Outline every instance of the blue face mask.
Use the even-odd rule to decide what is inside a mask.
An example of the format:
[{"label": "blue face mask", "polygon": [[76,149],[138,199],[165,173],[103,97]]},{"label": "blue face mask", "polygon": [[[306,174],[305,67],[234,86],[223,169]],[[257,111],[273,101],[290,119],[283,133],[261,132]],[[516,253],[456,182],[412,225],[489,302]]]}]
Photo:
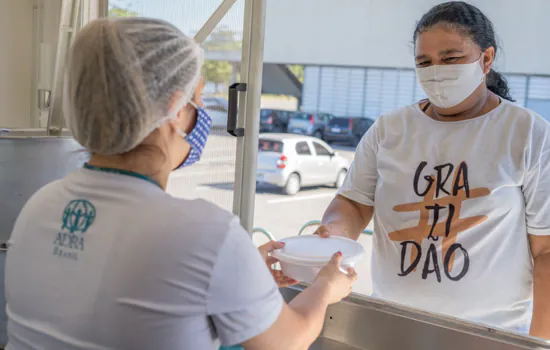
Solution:
[{"label": "blue face mask", "polygon": [[191,103],[197,110],[197,120],[195,126],[189,134],[188,134],[180,130],[180,135],[188,142],[191,148],[190,152],[182,164],[175,169],[178,169],[190,166],[199,161],[201,157],[211,130],[212,120],[205,110],[197,106],[193,103]]}]

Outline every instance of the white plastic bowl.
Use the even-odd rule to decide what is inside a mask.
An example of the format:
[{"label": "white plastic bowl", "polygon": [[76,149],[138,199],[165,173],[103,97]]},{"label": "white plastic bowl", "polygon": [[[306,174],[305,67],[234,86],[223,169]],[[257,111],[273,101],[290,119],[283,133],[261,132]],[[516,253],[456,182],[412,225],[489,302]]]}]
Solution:
[{"label": "white plastic bowl", "polygon": [[326,238],[322,238],[316,235],[306,235],[287,238],[282,240],[285,244],[284,248],[274,251],[272,255],[279,260],[282,271],[285,275],[298,281],[310,283],[313,282],[320,270],[327,265],[333,255],[338,252],[342,253],[343,257],[341,265],[341,269],[345,274],[348,267],[354,267],[364,257],[365,252],[362,246],[357,242],[348,238],[333,236]]}]

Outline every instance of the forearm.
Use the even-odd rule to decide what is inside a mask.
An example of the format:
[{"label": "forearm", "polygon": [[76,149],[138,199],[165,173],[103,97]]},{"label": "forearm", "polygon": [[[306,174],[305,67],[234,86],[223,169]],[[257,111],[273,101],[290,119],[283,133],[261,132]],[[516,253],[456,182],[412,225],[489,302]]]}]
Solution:
[{"label": "forearm", "polygon": [[369,224],[372,217],[373,207],[369,207],[361,205],[341,196],[336,196],[327,209],[322,220],[323,225],[329,227],[331,232],[356,240]]},{"label": "forearm", "polygon": [[301,317],[305,325],[304,329],[303,340],[306,346],[310,345],[319,335],[322,330],[327,309],[329,304],[328,301],[326,289],[322,286],[314,284],[298,295],[289,303],[290,308]]},{"label": "forearm", "polygon": [[534,259],[534,302],[533,315],[530,332],[530,335],[550,340],[550,257],[550,252],[539,256]]},{"label": "forearm", "polygon": [[327,291],[322,287],[314,284],[295,297],[288,305],[284,305],[279,317],[273,326],[263,334],[242,344],[245,350],[277,350],[281,349],[290,350],[303,350],[308,349],[321,333],[328,304]]}]

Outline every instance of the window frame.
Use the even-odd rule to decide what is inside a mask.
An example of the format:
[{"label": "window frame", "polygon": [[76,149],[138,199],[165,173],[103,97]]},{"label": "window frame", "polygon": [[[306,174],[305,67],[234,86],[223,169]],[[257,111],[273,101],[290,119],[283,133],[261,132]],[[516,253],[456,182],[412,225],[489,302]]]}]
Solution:
[{"label": "window frame", "polygon": [[[316,156],[323,156],[330,157],[332,156],[334,152],[332,151],[327,147],[321,143],[317,141],[312,141],[313,147],[313,148],[315,151]],[[317,149],[317,145],[327,152],[327,154],[319,154],[318,150]]]},{"label": "window frame", "polygon": [[[295,151],[298,156],[313,156],[313,150],[310,145],[307,141],[299,141],[295,143],[295,148],[294,146]],[[302,153],[299,152],[299,145],[301,145],[304,144],[307,146],[309,152],[308,154]]]}]

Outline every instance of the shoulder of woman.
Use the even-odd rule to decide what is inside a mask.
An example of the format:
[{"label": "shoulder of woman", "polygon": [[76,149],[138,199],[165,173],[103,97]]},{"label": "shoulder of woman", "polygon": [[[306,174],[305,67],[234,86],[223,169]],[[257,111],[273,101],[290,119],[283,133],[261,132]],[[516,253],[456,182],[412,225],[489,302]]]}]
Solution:
[{"label": "shoulder of woman", "polygon": [[411,117],[415,118],[418,108],[417,103],[407,106],[382,114],[376,118],[370,118],[376,120],[367,133],[371,143],[375,144],[381,142],[385,137],[388,131],[394,134],[398,134],[405,129]]},{"label": "shoulder of woman", "polygon": [[67,178],[57,180],[43,186],[31,196],[25,204],[22,212],[35,209],[42,212],[45,205],[49,205],[53,199],[59,198],[59,193],[63,188],[66,180],[68,182]]},{"label": "shoulder of woman", "polygon": [[418,102],[413,103],[415,104],[405,106],[391,111],[383,113],[376,119],[376,123],[378,128],[386,128],[390,126],[388,125],[403,124],[409,118],[415,118],[419,111]]},{"label": "shoulder of woman", "polygon": [[546,133],[550,132],[550,123],[546,119],[536,112],[527,108],[514,103],[513,102],[505,101],[505,106],[503,113],[507,116],[513,121],[528,128],[532,134]]}]

